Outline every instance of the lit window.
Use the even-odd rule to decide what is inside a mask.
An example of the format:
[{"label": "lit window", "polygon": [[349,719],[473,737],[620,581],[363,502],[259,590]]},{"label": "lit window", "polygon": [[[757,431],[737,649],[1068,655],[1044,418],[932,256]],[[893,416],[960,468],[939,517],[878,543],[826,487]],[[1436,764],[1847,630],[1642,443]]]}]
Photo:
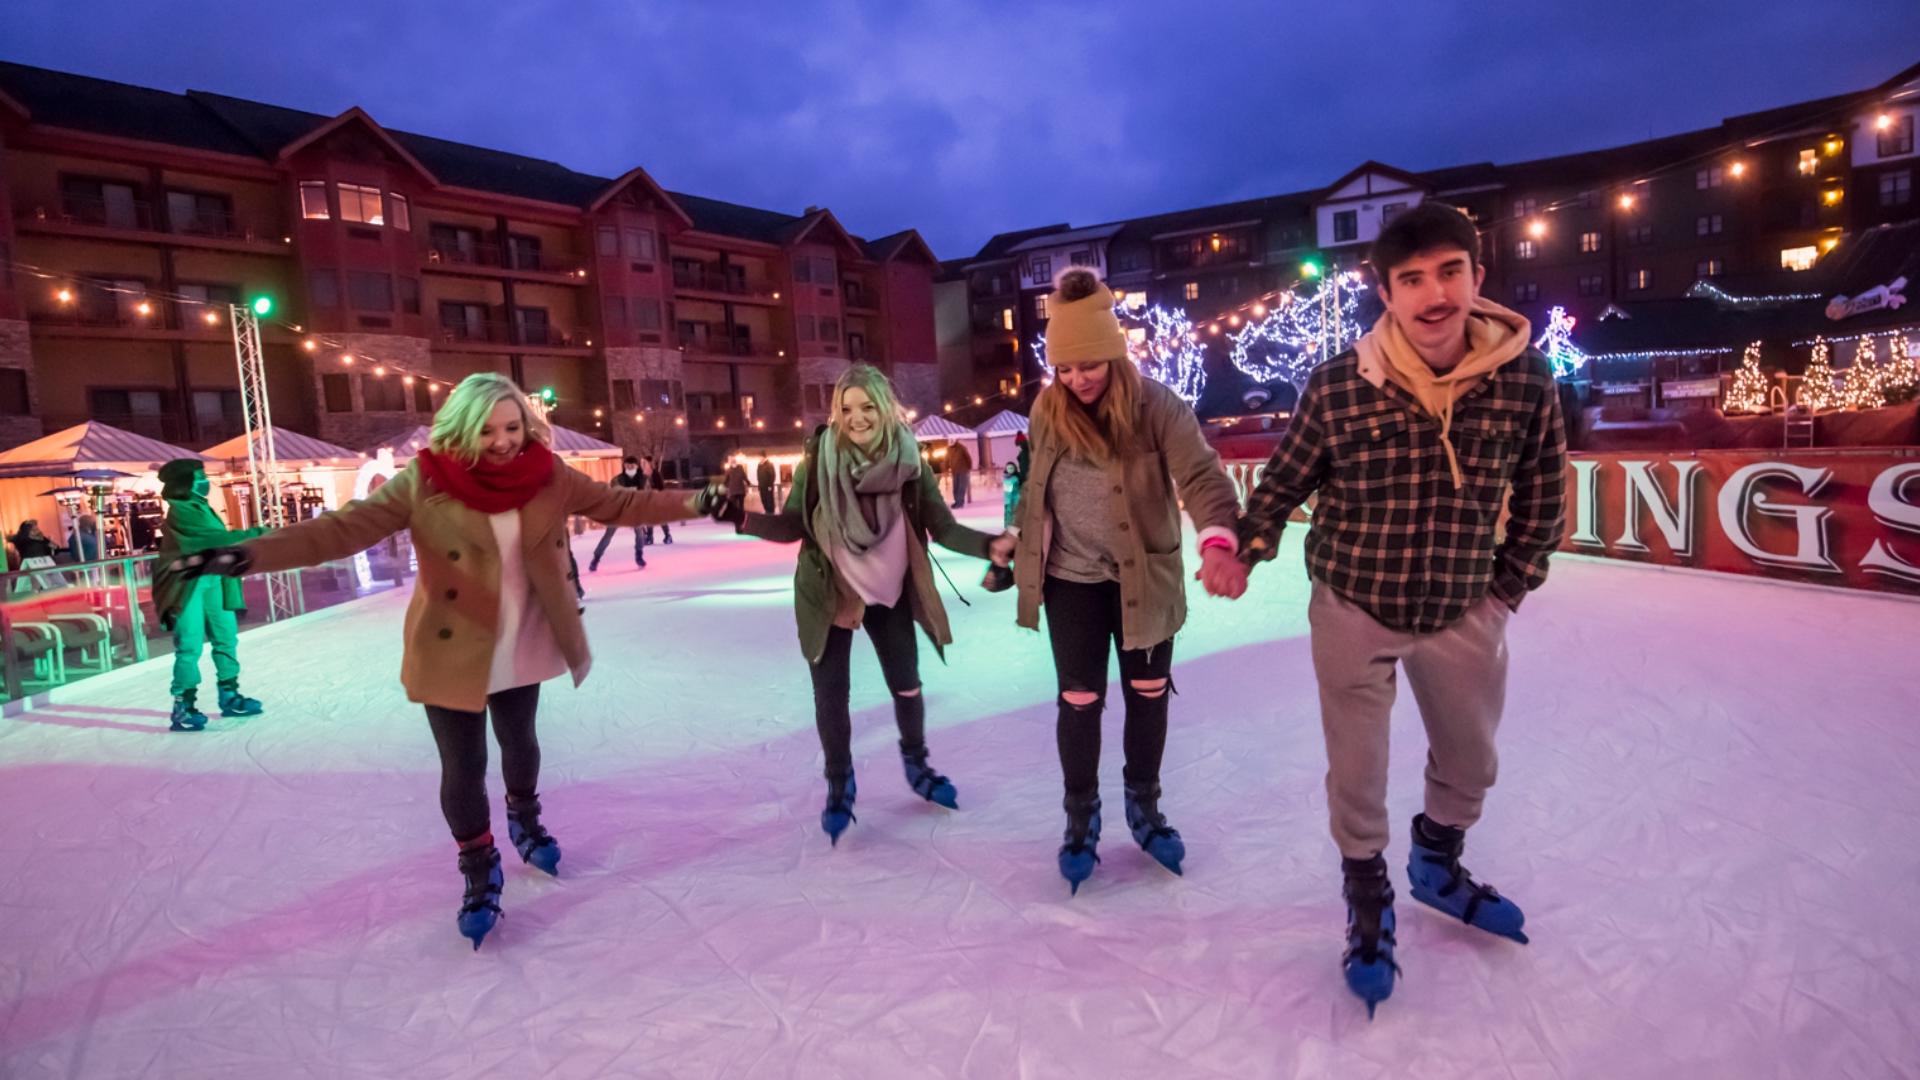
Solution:
[{"label": "lit window", "polygon": [[1908,114],[1896,119],[1877,132],[1877,156],[1883,158],[1906,155],[1914,152],[1914,115]]},{"label": "lit window", "polygon": [[395,193],[390,193],[389,198],[392,228],[403,231],[410,231],[410,212],[409,201],[405,196]]},{"label": "lit window", "polygon": [[1030,263],[1030,280],[1036,282],[1051,281],[1052,274],[1050,257],[1033,257]]},{"label": "lit window", "polygon": [[1014,309],[1009,307],[1002,310],[1001,317],[1001,321],[1004,329],[1011,332],[1014,328]]},{"label": "lit window", "polygon": [[1723,219],[1721,214],[1701,215],[1696,220],[1696,231],[1699,236],[1719,235],[1723,230]]},{"label": "lit window", "polygon": [[1699,261],[1696,266],[1696,277],[1701,278],[1719,277],[1724,271],[1724,261],[1719,258],[1710,258]]},{"label": "lit window", "polygon": [[1044,295],[1035,297],[1035,310],[1036,318],[1043,321],[1049,319],[1048,310],[1048,297]]},{"label": "lit window", "polygon": [[1631,271],[1628,276],[1628,288],[1633,291],[1644,291],[1650,289],[1652,285],[1652,270],[1644,268]]},{"label": "lit window", "polygon": [[1814,266],[1819,254],[1817,247],[1810,245],[1792,248],[1783,249],[1780,256],[1782,268],[1793,271],[1808,271]]},{"label": "lit window", "polygon": [[1521,260],[1530,260],[1536,258],[1538,251],[1536,243],[1532,240],[1523,240],[1516,243],[1515,248],[1515,258]]},{"label": "lit window", "polygon": [[381,201],[381,193],[379,188],[343,183],[337,184],[342,220],[357,222],[378,226],[384,223]]},{"label": "lit window", "polygon": [[1199,299],[1199,283],[1191,281],[1185,283],[1183,289],[1183,295],[1186,300],[1193,301]]},{"label": "lit window", "polygon": [[1696,170],[1696,188],[1702,190],[1724,186],[1724,167],[1719,165],[1714,165]]},{"label": "lit window", "polygon": [[325,182],[319,181],[303,181],[299,184],[303,218],[311,220],[328,220],[330,216]]},{"label": "lit window", "polygon": [[1538,209],[1538,198],[1523,198],[1516,201],[1514,205],[1514,218],[1522,219],[1532,216]]},{"label": "lit window", "polygon": [[1583,253],[1595,253],[1601,251],[1601,237],[1599,232],[1595,231],[1581,233],[1579,250]]},{"label": "lit window", "polygon": [[1817,174],[1818,164],[1818,152],[1814,149],[1803,149],[1799,151],[1798,162],[1799,173],[1804,176],[1811,176]]}]

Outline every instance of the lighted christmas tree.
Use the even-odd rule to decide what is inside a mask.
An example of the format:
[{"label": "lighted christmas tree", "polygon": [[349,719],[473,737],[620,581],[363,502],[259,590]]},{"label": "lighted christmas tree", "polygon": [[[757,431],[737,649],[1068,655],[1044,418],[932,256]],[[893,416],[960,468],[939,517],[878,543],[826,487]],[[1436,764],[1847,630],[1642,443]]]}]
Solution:
[{"label": "lighted christmas tree", "polygon": [[1863,336],[1859,341],[1853,362],[1847,372],[1841,391],[1841,400],[1844,407],[1850,409],[1869,409],[1882,407],[1887,403],[1881,386],[1882,376],[1877,360],[1877,352],[1872,337]]},{"label": "lighted christmas tree", "polygon": [[1722,410],[1727,414],[1760,413],[1768,410],[1768,383],[1760,367],[1761,343],[1755,340],[1746,347],[1741,368],[1736,374],[1728,391]]},{"label": "lighted christmas tree", "polygon": [[1830,347],[1822,337],[1816,337],[1812,349],[1812,355],[1803,377],[1803,382],[1797,398],[1797,404],[1814,411],[1835,408],[1840,402],[1834,386],[1835,374],[1830,363]]},{"label": "lighted christmas tree", "polygon": [[1897,334],[1890,340],[1890,355],[1888,363],[1882,370],[1882,385],[1888,402],[1897,404],[1909,401],[1920,395],[1920,376],[1917,372],[1909,341],[1904,334]]}]

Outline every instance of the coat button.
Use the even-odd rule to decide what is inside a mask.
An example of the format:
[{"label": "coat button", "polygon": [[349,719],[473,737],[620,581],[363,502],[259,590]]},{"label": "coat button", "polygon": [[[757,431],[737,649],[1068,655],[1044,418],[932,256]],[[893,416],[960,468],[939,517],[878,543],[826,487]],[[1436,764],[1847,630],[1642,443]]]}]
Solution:
[{"label": "coat button", "polygon": [[448,553],[448,560],[458,562],[460,558],[460,552],[457,550],[453,550]]},{"label": "coat button", "polygon": [[449,640],[453,636],[450,628],[443,628],[438,631],[438,637],[442,640]]},{"label": "coat button", "polygon": [[456,589],[447,589],[444,594],[445,599],[451,601],[457,599],[458,593]]},{"label": "coat button", "polygon": [[1117,527],[1119,531],[1124,532],[1129,531],[1129,522],[1119,522]]},{"label": "coat button", "polygon": [[1113,488],[1113,494],[1124,494],[1124,488],[1120,485],[1115,485]]},{"label": "coat button", "polygon": [[557,539],[555,543],[556,548],[564,547],[564,540]]}]

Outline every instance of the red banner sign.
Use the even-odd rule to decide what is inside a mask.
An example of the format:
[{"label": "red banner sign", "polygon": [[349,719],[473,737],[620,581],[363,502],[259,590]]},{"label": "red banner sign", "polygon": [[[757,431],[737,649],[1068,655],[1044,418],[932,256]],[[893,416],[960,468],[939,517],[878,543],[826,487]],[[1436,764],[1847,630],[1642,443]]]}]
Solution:
[{"label": "red banner sign", "polygon": [[[1779,452],[1610,453],[1573,455],[1568,472],[1568,528],[1562,551],[1652,563],[1779,578],[1819,584],[1920,595],[1920,451]],[[1244,496],[1264,468],[1265,461],[1229,461],[1227,469]]]}]

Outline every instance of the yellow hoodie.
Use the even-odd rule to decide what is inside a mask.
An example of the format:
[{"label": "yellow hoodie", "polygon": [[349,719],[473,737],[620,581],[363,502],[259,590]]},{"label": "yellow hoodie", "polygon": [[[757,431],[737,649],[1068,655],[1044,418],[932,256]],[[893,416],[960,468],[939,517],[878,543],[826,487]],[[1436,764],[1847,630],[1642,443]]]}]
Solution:
[{"label": "yellow hoodie", "polygon": [[1524,353],[1532,335],[1528,319],[1483,297],[1476,297],[1466,324],[1468,347],[1465,357],[1448,372],[1436,372],[1420,356],[1390,312],[1382,315],[1371,330],[1355,344],[1363,378],[1377,372],[1409,393],[1421,408],[1440,423],[1440,437],[1457,491],[1463,484],[1463,477],[1450,436],[1454,403],[1485,377]]}]

